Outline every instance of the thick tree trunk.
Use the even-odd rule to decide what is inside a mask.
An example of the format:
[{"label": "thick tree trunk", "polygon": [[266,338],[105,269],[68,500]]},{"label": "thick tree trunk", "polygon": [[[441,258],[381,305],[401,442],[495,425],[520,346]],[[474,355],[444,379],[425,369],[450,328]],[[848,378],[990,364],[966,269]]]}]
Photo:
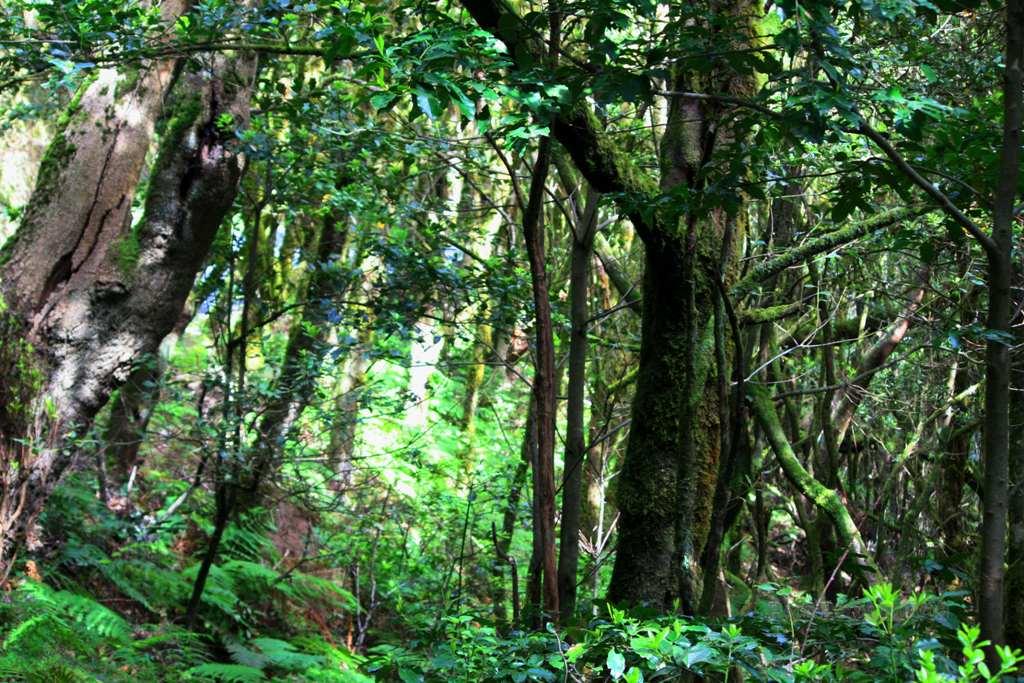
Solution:
[{"label": "thick tree trunk", "polygon": [[[247,121],[254,59],[242,57],[234,59],[215,58],[212,69],[186,77],[175,92],[177,99],[151,176],[144,217],[137,232],[129,229],[127,212],[159,107],[152,97],[162,102],[171,66],[154,67],[153,77],[145,76],[125,99],[113,101],[116,80],[101,74],[74,107],[71,121],[52,146],[32,204],[0,267],[3,294],[37,350],[46,417],[56,424],[50,442],[20,475],[24,498],[20,521],[8,528],[0,565],[5,565],[69,463],[74,451],[64,447],[69,439],[85,430],[115,388],[126,380],[137,358],[153,353],[178,320],[194,280],[222,220],[232,205],[243,165],[231,132],[216,125],[225,114],[244,127]],[[82,179],[90,189],[87,201],[80,201]],[[6,439],[22,435],[5,432]]]},{"label": "thick tree trunk", "polygon": [[686,369],[695,352],[690,339],[690,320],[682,303],[689,299],[689,287],[684,274],[682,253],[676,248],[656,249],[648,246],[642,298],[643,306],[641,347],[629,438],[624,463],[617,482],[616,501],[620,514],[618,545],[608,597],[611,602],[623,604],[647,604],[658,609],[669,609],[679,592],[676,559],[676,519],[680,512],[677,488],[685,430],[681,422],[688,410],[688,396],[682,389],[686,383]]}]

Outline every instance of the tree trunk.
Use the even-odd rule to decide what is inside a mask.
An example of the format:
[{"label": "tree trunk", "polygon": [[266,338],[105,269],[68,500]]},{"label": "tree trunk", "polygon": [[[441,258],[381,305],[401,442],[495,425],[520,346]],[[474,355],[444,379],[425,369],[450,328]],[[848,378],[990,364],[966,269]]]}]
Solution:
[{"label": "tree trunk", "polygon": [[676,490],[679,477],[679,461],[685,429],[680,421],[688,409],[688,397],[682,389],[686,383],[686,369],[694,351],[690,338],[690,321],[682,302],[689,300],[689,290],[683,270],[682,255],[677,248],[656,249],[648,246],[642,298],[642,332],[636,392],[633,400],[631,425],[624,463],[617,482],[616,503],[620,513],[618,544],[608,598],[611,602],[623,604],[647,604],[657,609],[668,610],[679,593],[676,566],[676,521],[680,505]]},{"label": "tree trunk", "polygon": [[922,284],[913,290],[898,317],[890,326],[879,340],[865,353],[858,364],[854,381],[848,384],[833,398],[831,410],[832,427],[836,446],[841,445],[852,422],[855,413],[866,394],[867,387],[877,371],[882,367],[905,336],[911,325],[912,317],[920,306],[928,284],[929,268],[920,270],[918,277]]},{"label": "tree trunk", "polygon": [[554,523],[555,498],[554,465],[556,402],[555,370],[553,332],[543,228],[543,196],[550,163],[551,147],[550,138],[545,138],[541,142],[533,172],[528,202],[523,219],[524,240],[530,264],[535,320],[535,364],[533,382],[533,393],[536,404],[536,424],[537,446],[534,452],[534,546],[538,551],[542,577],[543,609],[547,617],[557,619],[559,614]]},{"label": "tree trunk", "polygon": [[313,396],[315,391],[334,307],[331,299],[346,291],[348,283],[339,281],[337,266],[346,245],[347,237],[344,220],[329,210],[324,217],[314,264],[303,297],[302,314],[293,322],[273,395],[264,408],[258,427],[258,437],[252,452],[252,477],[246,497],[240,501],[243,508],[257,504],[260,496],[258,490],[263,484],[263,480],[277,470],[287,440],[292,434],[296,423]]},{"label": "tree trunk", "polygon": [[1010,415],[1010,460],[1011,488],[1009,502],[1009,518],[1008,565],[1006,581],[1006,592],[1011,597],[1006,610],[1006,642],[1014,648],[1024,648],[1024,334],[1018,320],[1018,344],[1013,361],[1012,392]]},{"label": "tree trunk", "polygon": [[[502,565],[508,564],[513,572],[518,572],[518,566],[514,557],[509,554],[519,514],[519,504],[529,467],[536,437],[536,418],[535,403],[532,397],[529,402],[520,453],[520,458],[511,482],[505,509],[502,514],[502,525],[500,533],[496,529],[493,538],[497,563],[495,568],[492,594],[493,608],[497,630],[504,630],[509,625],[505,606],[506,592],[504,586],[504,571]],[[512,585],[513,618],[511,625],[514,630],[520,628],[518,579]]]},{"label": "tree trunk", "polygon": [[[77,434],[81,434],[140,357],[154,353],[176,322],[220,224],[233,202],[243,165],[232,131],[217,126],[225,115],[243,127],[247,122],[255,60],[249,57],[215,58],[212,69],[187,76],[175,92],[177,99],[151,175],[144,217],[137,232],[129,229],[127,213],[173,64],[155,64],[129,95],[116,100],[117,79],[103,72],[73,106],[68,125],[52,144],[31,205],[12,244],[5,246],[0,276],[3,296],[38,352],[42,416],[54,423],[51,441],[23,472],[16,487],[26,496],[20,520],[4,535],[0,560],[1,572],[70,461],[74,450],[63,447]],[[11,430],[9,421],[2,421],[6,439],[24,435]]]},{"label": "tree trunk", "polygon": [[586,207],[575,223],[571,249],[569,294],[570,306],[570,338],[566,416],[566,438],[562,490],[562,512],[558,566],[559,603],[562,621],[567,622],[574,614],[577,595],[577,578],[579,559],[579,540],[582,506],[584,460],[586,455],[585,418],[585,399],[590,265],[593,255],[593,243],[596,230],[599,195],[590,189],[587,194]]},{"label": "tree trunk", "polygon": [[[1020,174],[1021,125],[1024,112],[1024,0],[1008,0],[1006,7],[1006,49],[1003,94],[1003,134],[998,183],[994,197],[992,244],[987,248],[988,264],[987,286],[989,299],[986,325],[990,333],[986,346],[985,412],[983,441],[984,471],[982,492],[981,563],[979,599],[979,620],[982,638],[995,645],[1004,643],[1004,575],[1009,495],[1009,412],[1010,396],[1011,292],[1014,207]],[[988,647],[987,658],[990,668],[998,669],[999,659],[993,647]]]}]

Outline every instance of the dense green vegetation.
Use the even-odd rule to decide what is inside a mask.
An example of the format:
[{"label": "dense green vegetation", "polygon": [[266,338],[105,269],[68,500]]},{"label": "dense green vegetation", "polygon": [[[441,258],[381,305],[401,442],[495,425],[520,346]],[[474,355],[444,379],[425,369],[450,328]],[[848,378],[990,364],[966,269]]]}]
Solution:
[{"label": "dense green vegetation", "polygon": [[1024,676],[1024,205],[1020,167],[1024,108],[1023,0],[700,0],[459,0],[244,0],[6,0],[0,21],[0,681],[218,681],[1012,681]]}]

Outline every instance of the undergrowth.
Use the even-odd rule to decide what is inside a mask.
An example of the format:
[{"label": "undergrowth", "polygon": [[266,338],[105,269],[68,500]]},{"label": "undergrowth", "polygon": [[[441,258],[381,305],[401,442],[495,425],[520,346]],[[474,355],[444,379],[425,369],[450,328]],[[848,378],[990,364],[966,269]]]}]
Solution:
[{"label": "undergrowth", "polygon": [[62,538],[26,561],[0,598],[0,681],[332,681],[352,683],[371,681],[622,681],[629,682],[686,680],[695,674],[709,680],[788,681],[917,681],[924,683],[1011,680],[1022,660],[1020,653],[1002,649],[1003,671],[990,671],[985,667],[977,628],[969,625],[964,592],[919,592],[905,596],[888,584],[873,585],[855,600],[844,596],[826,607],[807,594],[774,584],[757,585],[733,618],[701,620],[678,617],[646,618],[603,605],[590,620],[535,632],[494,628],[491,613],[454,609],[447,617],[415,606],[416,586],[387,606],[389,628],[374,631],[364,653],[351,652],[339,627],[344,616],[363,613],[358,600],[330,577],[316,575],[315,565],[286,567],[269,538],[273,528],[261,510],[243,516],[230,526],[203,597],[200,626],[192,632],[180,624],[202,552],[185,541],[209,531],[199,514],[117,516],[109,512],[81,482],[62,486],[43,521],[49,538]]}]

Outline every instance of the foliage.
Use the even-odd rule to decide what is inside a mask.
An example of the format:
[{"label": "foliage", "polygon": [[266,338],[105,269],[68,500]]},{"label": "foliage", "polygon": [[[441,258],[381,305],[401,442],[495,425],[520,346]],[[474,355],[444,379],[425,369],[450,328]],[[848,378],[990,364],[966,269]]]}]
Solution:
[{"label": "foliage", "polygon": [[[195,279],[187,311],[150,364],[126,357],[112,385],[151,370],[125,411],[126,387],[63,447],[76,464],[49,498],[0,598],[0,679],[29,680],[627,681],[706,679],[864,681],[1009,681],[1022,664],[1019,650],[987,643],[972,621],[978,589],[973,531],[983,517],[983,347],[996,343],[1012,350],[1020,390],[1020,272],[1011,286],[1017,328],[994,331],[982,311],[989,293],[982,249],[895,162],[897,156],[978,225],[987,225],[997,178],[1002,110],[1003,5],[972,0],[821,0],[715,3],[596,0],[496,4],[508,14],[488,28],[484,2],[429,3],[404,0],[202,0],[174,18],[159,13],[176,3],[10,0],[0,8],[0,148],[16,170],[0,167],[0,206],[13,221],[76,149],[59,132],[101,69],[117,69],[119,106],[154,59],[174,61],[174,74],[205,73],[244,54],[259,57],[248,113],[218,111],[203,134],[226,139],[247,158],[235,201]],[[588,343],[581,377],[555,378],[560,398],[585,384],[582,524],[566,539],[580,548],[576,611],[556,627],[529,629],[538,577],[533,531],[535,310],[521,231],[539,141],[558,140],[541,210],[558,373],[581,337]],[[18,320],[0,304],[0,433],[34,437],[0,443],[0,513],[15,509],[29,469],[47,446],[36,394],[51,382],[35,319]],[[631,516],[628,477],[671,484],[640,500],[661,532],[695,556],[659,558],[710,590],[665,614],[617,609],[603,602],[616,558],[649,549],[618,543]],[[203,146],[176,187],[153,188],[152,158],[139,173],[130,224],[105,249],[128,282],[145,260],[146,201],[155,189],[181,194],[204,161]],[[132,111],[149,148],[175,154],[180,126],[198,115],[201,100],[177,87],[161,113]],[[672,448],[646,448],[645,408],[632,407],[640,383],[699,411],[669,414],[657,429]],[[585,210],[592,198],[597,237],[587,262],[585,319],[572,310]],[[681,536],[720,523],[720,539],[693,568],[705,539]],[[568,448],[551,464],[568,483]],[[768,434],[752,407],[776,411]],[[706,460],[699,468],[679,465],[696,448]],[[675,318],[703,312],[700,331]],[[569,422],[560,402],[555,428],[563,436]]]}]

